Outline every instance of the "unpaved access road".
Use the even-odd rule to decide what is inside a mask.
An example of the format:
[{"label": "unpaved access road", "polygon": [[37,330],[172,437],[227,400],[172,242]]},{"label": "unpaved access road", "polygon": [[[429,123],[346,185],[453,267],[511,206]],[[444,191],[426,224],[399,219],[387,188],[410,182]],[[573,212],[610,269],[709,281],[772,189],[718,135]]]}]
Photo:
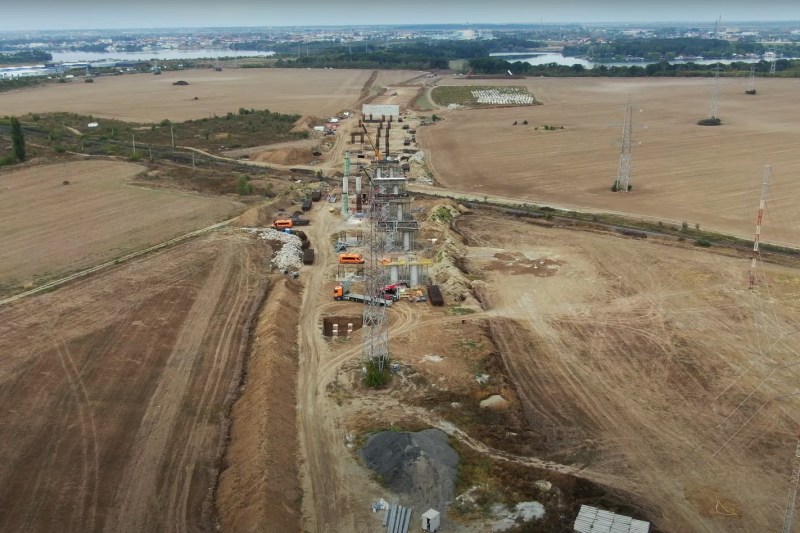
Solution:
[{"label": "unpaved access road", "polygon": [[0,309],[0,452],[0,531],[185,531],[212,528],[212,497],[224,435],[225,408],[236,388],[250,320],[266,286],[267,246],[240,232],[217,233],[175,246],[91,277],[51,293],[29,298]]}]

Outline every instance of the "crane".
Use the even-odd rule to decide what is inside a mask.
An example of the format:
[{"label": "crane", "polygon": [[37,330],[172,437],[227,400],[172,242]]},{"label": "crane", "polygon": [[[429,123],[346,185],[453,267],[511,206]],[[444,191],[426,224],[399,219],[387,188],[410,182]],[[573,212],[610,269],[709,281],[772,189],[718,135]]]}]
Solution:
[{"label": "crane", "polygon": [[381,154],[378,146],[375,145],[372,140],[365,125],[361,122],[361,127],[366,135],[367,139],[369,142],[375,153],[377,160],[381,160]]},{"label": "crane", "polygon": [[793,462],[792,473],[790,480],[788,500],[784,520],[783,533],[791,533],[792,529],[793,513],[794,513],[798,480],[800,480],[800,434],[798,434],[798,440],[795,455]]}]

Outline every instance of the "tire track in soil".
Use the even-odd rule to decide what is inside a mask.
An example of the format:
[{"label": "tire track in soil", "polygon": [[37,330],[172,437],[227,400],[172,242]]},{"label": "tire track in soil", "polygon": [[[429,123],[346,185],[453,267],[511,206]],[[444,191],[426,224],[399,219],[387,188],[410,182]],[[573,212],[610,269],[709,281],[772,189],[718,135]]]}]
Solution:
[{"label": "tire track in soil", "polygon": [[[186,531],[190,519],[186,505],[192,480],[192,465],[185,462],[191,458],[189,451],[200,449],[202,436],[197,435],[202,419],[186,422],[190,427],[188,435],[181,435],[180,442],[168,441],[174,433],[180,434],[176,425],[181,409],[198,407],[201,413],[204,406],[188,396],[194,374],[201,371],[203,348],[209,332],[215,332],[216,328],[211,324],[214,309],[223,301],[230,269],[234,267],[230,243],[224,242],[211,270],[198,291],[198,295],[184,321],[158,384],[149,401],[138,432],[134,440],[136,453],[123,474],[120,486],[125,488],[115,496],[116,513],[105,529],[109,531],[141,531],[153,528],[154,520],[159,521],[173,531]],[[171,503],[165,507],[166,517],[153,517],[153,508],[164,507],[157,502],[166,498]],[[213,356],[211,372],[217,371],[220,355],[218,350]],[[223,330],[229,328],[228,320],[238,308],[232,305],[230,313],[222,323]],[[170,453],[166,463],[164,457],[173,445],[180,445],[180,451]],[[201,400],[208,392],[209,384],[205,382]]]}]

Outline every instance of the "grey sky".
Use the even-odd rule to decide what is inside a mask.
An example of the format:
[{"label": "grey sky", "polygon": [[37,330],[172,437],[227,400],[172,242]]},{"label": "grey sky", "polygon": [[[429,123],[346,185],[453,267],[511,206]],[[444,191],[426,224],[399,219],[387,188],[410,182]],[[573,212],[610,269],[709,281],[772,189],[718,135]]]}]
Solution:
[{"label": "grey sky", "polygon": [[587,0],[402,0],[397,2],[356,0],[139,0],[0,0],[0,31],[57,29],[164,27],[319,25],[434,23],[583,22],[684,21],[711,22],[721,15],[724,22],[747,20],[800,20],[800,0],[766,0],[762,2],[739,0],[616,0],[607,1]]}]

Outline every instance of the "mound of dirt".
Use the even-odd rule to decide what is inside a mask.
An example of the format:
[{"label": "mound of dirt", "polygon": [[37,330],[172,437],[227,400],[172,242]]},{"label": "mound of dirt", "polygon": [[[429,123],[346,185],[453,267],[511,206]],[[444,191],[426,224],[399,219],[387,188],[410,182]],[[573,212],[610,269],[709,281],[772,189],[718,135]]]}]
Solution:
[{"label": "mound of dirt", "polygon": [[369,467],[380,475],[390,489],[409,498],[411,504],[420,507],[443,509],[454,499],[459,456],[449,444],[447,434],[437,429],[428,429],[416,433],[387,431],[372,435],[359,453]]},{"label": "mound of dirt", "polygon": [[322,124],[323,121],[318,117],[311,115],[304,115],[294,123],[294,127],[289,132],[296,133],[300,133],[306,131],[310,131],[314,125],[318,124]]},{"label": "mound of dirt", "polygon": [[312,157],[311,151],[305,148],[282,148],[282,149],[262,151],[251,157],[251,160],[276,164],[286,165],[307,164],[311,161]]}]

